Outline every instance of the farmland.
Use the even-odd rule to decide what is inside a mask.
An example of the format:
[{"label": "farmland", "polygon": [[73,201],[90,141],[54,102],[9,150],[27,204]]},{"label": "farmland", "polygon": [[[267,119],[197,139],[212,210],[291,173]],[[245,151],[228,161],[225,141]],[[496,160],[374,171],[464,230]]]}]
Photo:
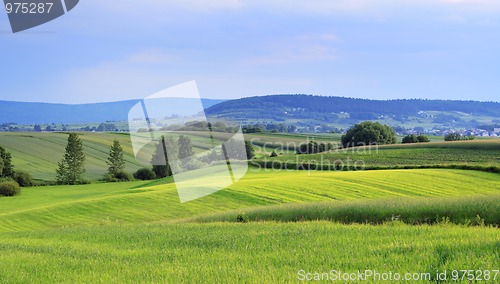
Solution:
[{"label": "farmland", "polygon": [[[139,181],[68,186],[49,186],[24,188],[19,196],[0,199],[0,281],[7,283],[32,282],[89,282],[96,283],[147,282],[259,282],[297,282],[300,272],[329,272],[333,269],[347,272],[368,269],[381,272],[422,273],[432,281],[436,280],[435,271],[462,269],[499,270],[500,175],[492,172],[454,169],[397,169],[370,171],[296,171],[250,167],[244,178],[219,192],[187,203],[181,203],[172,178],[150,181]],[[464,142],[382,146],[377,151],[360,148],[323,154],[323,159],[335,160],[342,159],[363,160],[367,165],[382,167],[440,165],[448,164],[497,167],[499,163],[499,143],[494,140]],[[0,135],[0,144],[11,152],[15,167],[32,173],[36,178],[52,180],[56,166],[63,153],[67,135],[62,133],[6,133]],[[124,147],[128,172],[146,165],[134,161],[129,135],[117,134],[87,133],[81,136],[87,158],[87,178],[99,179],[106,170],[105,161],[113,139],[118,139]],[[261,155],[254,162],[263,160],[269,149],[258,148],[267,143],[302,143],[308,136],[255,134],[246,138],[265,142],[253,144]],[[321,159],[322,154],[296,155],[290,149],[274,159],[281,162],[293,158],[302,163]],[[196,144],[204,138],[187,133],[192,139],[197,152],[202,151]],[[334,134],[314,138],[326,142],[338,139]],[[217,134],[213,137],[222,141],[227,134]]]}]

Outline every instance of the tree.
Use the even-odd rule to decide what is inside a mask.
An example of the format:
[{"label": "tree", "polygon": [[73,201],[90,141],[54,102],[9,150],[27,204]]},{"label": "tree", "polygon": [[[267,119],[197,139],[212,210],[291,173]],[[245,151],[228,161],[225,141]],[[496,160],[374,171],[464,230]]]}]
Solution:
[{"label": "tree", "polygon": [[123,157],[123,150],[118,140],[114,140],[112,147],[111,145],[109,156],[107,161],[106,162],[108,166],[108,172],[111,176],[116,177],[116,174],[120,171],[124,169],[125,165],[125,161]]},{"label": "tree", "polygon": [[418,143],[419,141],[416,135],[414,134],[410,134],[412,135],[408,135],[403,138],[402,141],[403,144],[412,143]]},{"label": "tree", "polygon": [[0,148],[0,177],[9,177],[13,178],[15,177],[15,173],[14,168],[11,162],[11,154],[5,150],[1,145]]},{"label": "tree", "polygon": [[246,141],[245,140],[245,145],[246,153],[247,157],[249,160],[255,157],[255,151],[252,144],[250,143],[252,142]]},{"label": "tree", "polygon": [[379,144],[396,144],[396,134],[394,130],[390,127],[386,125],[381,124],[377,122],[366,121],[361,123],[357,124],[349,130],[347,132],[341,139],[344,148],[351,147],[368,145]]},{"label": "tree", "polygon": [[35,124],[37,125],[34,125],[34,131],[37,132],[41,132],[42,130],[41,126],[39,124]]},{"label": "tree", "polygon": [[452,132],[454,133],[449,133],[444,137],[444,141],[453,141],[470,140],[474,140],[474,136],[462,136],[462,134],[458,132]]},{"label": "tree", "polygon": [[72,185],[77,184],[81,182],[81,176],[85,171],[84,165],[85,157],[83,150],[83,145],[82,141],[79,136],[75,133],[70,133],[68,139],[68,143],[66,147],[66,151],[63,158],[61,162],[58,163],[57,175],[56,179],[59,184],[68,184]]},{"label": "tree", "polygon": [[156,175],[157,178],[163,178],[169,176],[171,176],[173,172],[171,166],[169,162],[168,156],[174,157],[178,155],[176,147],[175,148],[176,143],[172,137],[164,138],[166,137],[162,136],[157,146],[152,158],[151,163],[153,167],[153,171]]},{"label": "tree", "polygon": [[178,143],[179,149],[178,157],[181,161],[189,158],[193,156],[194,154],[191,143],[191,139],[190,138],[183,135],[180,135],[178,139]]},{"label": "tree", "polygon": [[417,139],[419,143],[423,143],[430,142],[430,139],[426,136],[422,135],[418,135],[417,138]]}]

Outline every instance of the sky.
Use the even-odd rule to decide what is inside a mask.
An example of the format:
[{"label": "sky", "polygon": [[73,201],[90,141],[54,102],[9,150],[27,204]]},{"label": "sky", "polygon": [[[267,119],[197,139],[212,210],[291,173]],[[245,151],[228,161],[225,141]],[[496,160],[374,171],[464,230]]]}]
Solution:
[{"label": "sky", "polygon": [[274,94],[306,94],[374,99],[408,99],[413,98],[500,101],[500,0],[267,0],[123,0],[117,1],[81,0],[78,6],[60,18],[30,30],[12,34],[6,12],[0,11],[0,100],[64,103],[76,104],[144,98],[158,91],[187,81],[196,80],[201,96],[205,98],[225,99]]}]

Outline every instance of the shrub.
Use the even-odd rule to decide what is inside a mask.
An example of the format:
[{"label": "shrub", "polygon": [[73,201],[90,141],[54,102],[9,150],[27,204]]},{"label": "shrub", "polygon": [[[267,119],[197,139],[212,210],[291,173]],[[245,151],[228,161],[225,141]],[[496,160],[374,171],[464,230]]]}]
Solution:
[{"label": "shrub", "polygon": [[20,193],[21,191],[21,189],[18,183],[14,181],[3,181],[5,182],[0,182],[0,195],[7,196],[14,196]]},{"label": "shrub", "polygon": [[142,168],[138,170],[133,174],[133,175],[135,179],[142,180],[151,180],[156,179],[156,174],[150,169],[146,168]]},{"label": "shrub", "polygon": [[422,135],[418,135],[417,138],[418,142],[423,143],[430,142],[430,139],[426,136]]},{"label": "shrub", "polygon": [[114,179],[115,178],[120,181],[132,181],[133,179],[133,178],[132,174],[129,173],[122,170],[120,170],[114,175]]},{"label": "shrub", "polygon": [[412,143],[418,143],[419,141],[416,135],[412,134],[410,135],[408,135],[403,138],[402,141],[403,144]]},{"label": "shrub", "polygon": [[455,141],[470,140],[474,140],[475,137],[473,136],[462,136],[462,134],[458,132],[452,132],[454,133],[450,133],[446,135],[445,134],[444,141]]},{"label": "shrub", "polygon": [[17,171],[15,175],[15,181],[22,187],[28,187],[33,185],[33,180],[30,174],[26,172],[22,171]]},{"label": "shrub", "polygon": [[274,151],[273,151],[270,156],[271,157],[277,157],[278,156],[276,152]]}]

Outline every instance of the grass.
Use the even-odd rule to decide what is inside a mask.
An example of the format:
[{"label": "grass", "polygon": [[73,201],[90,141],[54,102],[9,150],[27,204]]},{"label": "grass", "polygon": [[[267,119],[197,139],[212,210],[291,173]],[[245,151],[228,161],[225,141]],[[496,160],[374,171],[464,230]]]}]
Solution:
[{"label": "grass", "polygon": [[[44,180],[54,180],[56,175],[57,164],[63,157],[67,141],[68,134],[62,133],[0,133],[0,145],[7,149],[12,155],[12,162],[16,169],[29,172],[34,178]],[[145,165],[140,163],[134,158],[131,142],[128,135],[105,133],[82,133],[80,137],[83,140],[84,150],[86,157],[85,167],[86,171],[84,178],[91,179],[101,179],[107,170],[106,160],[108,156],[110,148],[115,138],[121,143],[124,150],[124,156],[126,160],[126,171],[133,172]]]},{"label": "grass", "polygon": [[407,198],[372,200],[361,200],[340,202],[327,202],[299,203],[249,208],[243,211],[237,210],[221,213],[203,215],[188,220],[196,222],[253,222],[272,221],[285,222],[314,221],[323,220],[347,224],[356,223],[382,224],[389,221],[398,220],[406,224],[416,225],[423,224],[430,224],[449,223],[465,225],[488,225],[500,227],[500,192],[494,195],[454,198]]},{"label": "grass", "polygon": [[3,283],[147,283],[292,283],[298,281],[299,271],[329,273],[332,269],[347,272],[369,269],[380,272],[415,273],[428,273],[431,280],[435,281],[435,271],[449,271],[458,269],[487,270],[498,269],[500,253],[498,229],[479,227],[463,227],[451,225],[432,226],[409,226],[396,223],[376,226],[364,225],[341,225],[328,222],[280,223],[263,223],[235,224],[218,223],[208,224],[193,224],[113,225],[98,227],[0,234],[0,276]]},{"label": "grass", "polygon": [[276,172],[263,170],[250,172],[245,178],[225,189],[205,198],[181,204],[174,185],[167,180],[164,185],[148,182],[139,182],[86,185],[69,187],[63,186],[32,188],[25,188],[20,196],[8,198],[0,198],[0,232],[14,231],[41,230],[53,228],[137,223],[159,221],[168,221],[216,212],[266,205],[303,202],[365,200],[408,197],[443,197],[441,198],[498,194],[500,186],[500,176],[495,174],[471,171],[451,170],[404,170],[353,172]]},{"label": "grass", "polygon": [[[422,144],[393,145],[353,148],[340,150],[317,154],[305,155],[285,155],[273,158],[258,159],[254,162],[265,167],[270,167],[273,162],[289,166],[294,169],[293,165],[310,164],[319,164],[333,166],[340,163],[345,169],[354,170],[353,163],[357,164],[358,169],[385,168],[409,166],[420,167],[429,167],[441,165],[496,167],[500,166],[500,139],[495,140],[469,141],[438,143],[420,143]],[[348,163],[352,164],[349,169]]]}]

